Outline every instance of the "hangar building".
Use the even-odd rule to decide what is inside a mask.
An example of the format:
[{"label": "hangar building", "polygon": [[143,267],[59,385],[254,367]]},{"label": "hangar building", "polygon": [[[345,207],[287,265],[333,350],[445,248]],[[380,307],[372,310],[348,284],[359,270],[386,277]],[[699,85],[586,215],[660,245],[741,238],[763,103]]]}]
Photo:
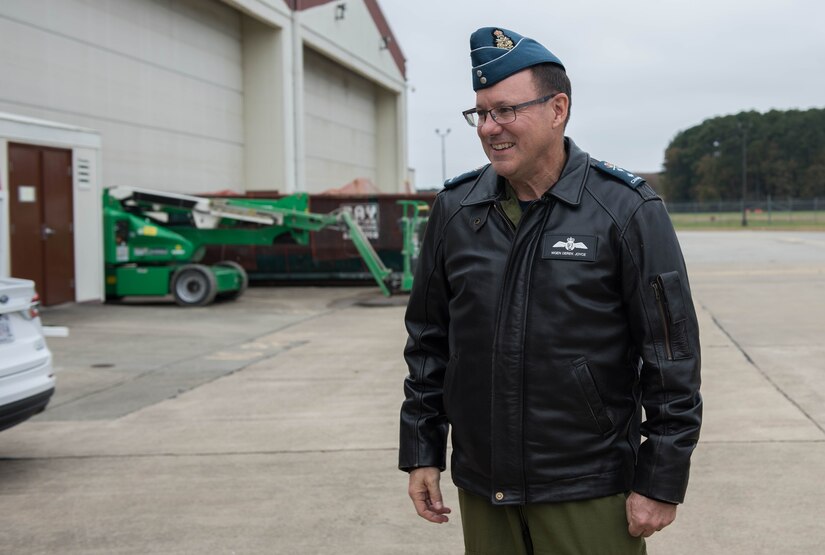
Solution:
[{"label": "hangar building", "polygon": [[102,187],[125,185],[187,193],[272,191],[317,193],[360,178],[372,181],[383,193],[407,192],[406,89],[404,57],[376,0],[3,0],[0,9],[0,274],[35,278],[46,304],[103,299],[103,271],[100,202]]}]

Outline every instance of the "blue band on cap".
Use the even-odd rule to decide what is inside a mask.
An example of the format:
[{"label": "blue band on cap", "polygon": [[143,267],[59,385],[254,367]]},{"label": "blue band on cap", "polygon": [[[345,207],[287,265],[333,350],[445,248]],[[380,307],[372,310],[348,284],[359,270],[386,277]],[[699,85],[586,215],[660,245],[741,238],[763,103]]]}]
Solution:
[{"label": "blue band on cap", "polygon": [[471,35],[470,41],[473,85],[473,89],[477,90],[489,87],[522,70],[532,66],[544,63],[553,63],[564,69],[563,64],[552,52],[536,41],[505,29],[493,27],[486,27],[478,30]]}]

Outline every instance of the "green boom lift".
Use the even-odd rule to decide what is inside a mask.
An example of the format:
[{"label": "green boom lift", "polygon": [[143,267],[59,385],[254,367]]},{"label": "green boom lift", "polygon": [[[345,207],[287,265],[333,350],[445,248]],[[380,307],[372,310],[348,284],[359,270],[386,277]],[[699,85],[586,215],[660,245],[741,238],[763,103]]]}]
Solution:
[{"label": "green boom lift", "polygon": [[418,259],[421,235],[428,219],[429,206],[426,202],[418,200],[400,200],[396,203],[402,206],[402,216],[400,223],[402,228],[403,242],[402,252],[403,262],[403,269],[401,285],[401,290],[408,292],[412,287],[414,269]]},{"label": "green boom lift", "polygon": [[[399,289],[408,291],[411,284],[410,254],[405,254],[404,272],[400,277],[385,266],[352,216],[347,211],[337,210],[327,214],[308,213],[308,195],[299,194],[277,199],[211,198],[129,187],[113,187],[105,190],[103,195],[106,296],[111,299],[134,295],[172,295],[178,304],[184,306],[202,306],[210,303],[217,297],[236,298],[246,289],[248,278],[242,267],[234,261],[225,261],[209,266],[197,263],[204,256],[206,245],[271,245],[276,238],[287,233],[299,244],[308,245],[309,233],[326,228],[347,229],[353,243],[384,295]],[[408,234],[415,229],[405,222],[415,220],[417,226],[422,220],[417,209],[408,219],[405,206],[404,250],[410,253],[417,251],[417,245],[408,244]]]}]

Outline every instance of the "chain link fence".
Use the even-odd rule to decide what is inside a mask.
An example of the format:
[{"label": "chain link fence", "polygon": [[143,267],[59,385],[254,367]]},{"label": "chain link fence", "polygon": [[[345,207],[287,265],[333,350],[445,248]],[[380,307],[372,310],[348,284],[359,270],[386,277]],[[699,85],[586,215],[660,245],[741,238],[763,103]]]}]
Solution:
[{"label": "chain link fence", "polygon": [[684,202],[667,203],[667,208],[676,227],[706,227],[710,228],[739,227],[749,226],[754,227],[795,228],[825,228],[825,199],[801,199],[787,198],[779,200],[768,197],[762,201],[752,201]]}]

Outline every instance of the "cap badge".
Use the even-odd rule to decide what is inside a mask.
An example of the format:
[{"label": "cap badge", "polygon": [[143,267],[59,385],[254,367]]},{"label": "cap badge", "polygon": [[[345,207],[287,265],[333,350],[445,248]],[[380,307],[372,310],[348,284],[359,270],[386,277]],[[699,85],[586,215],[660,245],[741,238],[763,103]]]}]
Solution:
[{"label": "cap badge", "polygon": [[509,50],[513,49],[515,45],[512,40],[507,36],[500,30],[496,29],[492,34],[493,34],[495,41],[495,47],[501,48]]}]

